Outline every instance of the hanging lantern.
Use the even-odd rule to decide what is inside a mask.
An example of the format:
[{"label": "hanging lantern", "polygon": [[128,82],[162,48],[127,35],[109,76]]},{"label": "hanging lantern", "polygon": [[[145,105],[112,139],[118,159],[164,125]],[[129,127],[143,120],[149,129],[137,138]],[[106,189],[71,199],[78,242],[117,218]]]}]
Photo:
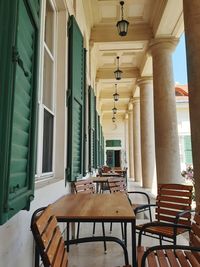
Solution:
[{"label": "hanging lantern", "polygon": [[121,9],[121,14],[122,18],[121,20],[117,22],[116,27],[117,25],[118,32],[120,36],[126,36],[128,31],[129,22],[126,20],[124,20],[123,15],[123,9],[124,1],[120,1]]},{"label": "hanging lantern", "polygon": [[119,68],[119,56],[117,56],[117,70],[115,71],[114,72],[116,80],[120,80],[121,78],[121,74],[123,73]]},{"label": "hanging lantern", "polygon": [[117,112],[117,108],[115,107],[115,103],[114,101],[114,106],[112,110],[113,111],[113,115],[116,115]]},{"label": "hanging lantern", "polygon": [[113,123],[116,122],[116,116],[115,118],[113,115],[112,120]]},{"label": "hanging lantern", "polygon": [[119,99],[119,94],[117,92],[117,84],[115,84],[115,93],[113,94],[114,100],[114,101],[118,101]]}]

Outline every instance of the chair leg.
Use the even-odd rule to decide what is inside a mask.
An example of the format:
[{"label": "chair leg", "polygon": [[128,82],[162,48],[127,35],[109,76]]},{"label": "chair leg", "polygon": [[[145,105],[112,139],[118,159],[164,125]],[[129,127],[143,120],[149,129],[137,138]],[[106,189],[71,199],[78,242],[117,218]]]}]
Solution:
[{"label": "chair leg", "polygon": [[93,226],[93,237],[95,234],[95,229],[96,223],[94,221]]},{"label": "chair leg", "polygon": [[112,221],[110,224],[110,234],[112,231]]},{"label": "chair leg", "polygon": [[162,236],[159,236],[160,245],[162,245]]},{"label": "chair leg", "polygon": [[79,236],[80,226],[80,222],[78,222],[77,227],[77,235],[76,237],[78,240]]},{"label": "chair leg", "polygon": [[122,240],[126,239],[124,237],[124,232],[123,223],[121,223],[121,227],[122,239]]},{"label": "chair leg", "polygon": [[[69,222],[67,222],[67,226],[66,233],[67,236],[66,237],[68,242],[70,238],[69,234],[70,236],[70,228],[69,230],[70,226]],[[69,245],[67,241],[67,247],[66,245],[67,251],[68,253],[69,251]]]},{"label": "chair leg", "polygon": [[[105,238],[105,227],[104,223],[102,223],[102,227],[103,237]],[[105,239],[104,240],[104,251],[105,255],[107,252],[107,248]]]}]

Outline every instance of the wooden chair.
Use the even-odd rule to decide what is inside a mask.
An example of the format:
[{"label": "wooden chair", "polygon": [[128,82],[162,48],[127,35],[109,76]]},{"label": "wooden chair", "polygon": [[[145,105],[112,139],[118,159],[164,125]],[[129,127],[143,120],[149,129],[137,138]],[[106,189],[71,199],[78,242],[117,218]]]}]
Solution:
[{"label": "wooden chair", "polygon": [[[73,183],[73,187],[76,194],[94,194],[95,192],[95,187],[93,182],[92,179],[83,179]],[[78,223],[77,232],[77,240],[79,237],[80,227],[80,223]],[[103,222],[102,224],[102,231],[104,238],[105,236],[105,227]],[[105,255],[107,252],[107,248],[105,240],[104,242],[104,249]],[[95,222],[93,225],[93,236],[95,233]]]},{"label": "wooden chair", "polygon": [[[134,210],[137,206],[136,204],[131,202],[130,195],[133,194],[139,194],[145,196],[147,205],[144,205],[144,208],[139,211],[143,211],[148,210],[150,218],[151,221],[152,219],[152,217],[150,207],[149,208],[150,203],[150,199],[148,195],[144,192],[136,191],[128,191],[127,188],[126,178],[122,177],[113,177],[108,179],[108,184],[110,192],[110,193],[114,193],[121,192],[126,194],[131,205],[133,209]],[[122,237],[125,241],[126,244],[126,230],[124,232],[123,224],[121,224]],[[110,232],[112,232],[112,222],[110,225]],[[126,229],[126,223],[124,226],[125,228]]]},{"label": "wooden chair", "polygon": [[[39,261],[39,256],[40,254],[44,267],[69,267],[68,261],[68,257],[67,252],[65,248],[65,243],[63,238],[55,216],[51,213],[51,207],[50,205],[46,208],[41,208],[35,211],[32,217],[31,224],[31,228],[35,241],[37,250],[36,257],[35,266],[38,267],[40,266]],[[123,243],[116,238],[112,237],[107,237],[107,241],[116,242],[121,246],[124,252],[125,266],[130,267],[128,260],[128,255],[127,250]],[[103,237],[99,237],[96,241],[95,238],[89,240],[84,238],[79,240],[79,243],[103,241]],[[77,240],[73,240],[69,243],[75,244]],[[92,255],[88,255],[88,257],[92,257]]]},{"label": "wooden chair", "polygon": [[[141,246],[138,246],[138,267],[148,267],[146,266],[155,267],[190,267],[188,266],[196,267],[200,267],[200,205],[196,210],[194,221],[191,227],[182,225],[175,225],[179,228],[184,227],[191,229],[190,234],[189,242],[189,246],[175,245],[154,246],[147,249]],[[140,238],[141,240],[142,233],[143,229],[140,233]],[[168,226],[173,228],[172,225]]]},{"label": "wooden chair", "polygon": [[[156,220],[147,224],[137,225],[136,228],[140,230],[145,228],[144,234],[151,237],[159,238],[161,244],[163,240],[175,243],[176,245],[176,237],[187,230],[183,228],[172,227],[168,227],[168,224],[177,224],[186,226],[190,226],[191,222],[191,215],[189,211],[191,210],[192,194],[192,186],[187,185],[175,184],[159,184],[158,187],[158,194],[156,200],[156,204],[152,205],[153,204],[147,205],[156,207],[155,212],[155,218]],[[145,205],[136,207],[135,211],[136,213],[142,208],[143,210],[144,206]],[[165,228],[164,226],[160,227],[160,223],[164,224],[167,223]]]},{"label": "wooden chair", "polygon": [[[124,192],[127,196],[131,205],[134,210],[138,207],[140,207],[140,210],[138,210],[138,214],[140,212],[148,211],[150,221],[152,221],[152,217],[150,205],[150,198],[147,193],[139,191],[128,191],[127,189],[127,185],[126,178],[122,177],[118,177],[114,178],[115,177],[108,179],[108,183],[109,187],[111,193],[122,192]],[[145,202],[147,202],[143,205],[141,205],[134,203],[131,202],[130,196],[134,194],[139,194],[145,197]]]}]

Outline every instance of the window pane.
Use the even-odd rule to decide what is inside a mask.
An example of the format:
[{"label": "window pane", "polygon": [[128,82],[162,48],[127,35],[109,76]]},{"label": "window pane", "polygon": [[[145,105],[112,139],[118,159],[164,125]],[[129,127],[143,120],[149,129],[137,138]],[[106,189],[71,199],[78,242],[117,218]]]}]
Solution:
[{"label": "window pane", "polygon": [[44,58],[44,70],[43,75],[44,73],[43,80],[43,104],[47,107],[52,111],[53,111],[53,63],[51,59],[46,50],[45,49]]},{"label": "window pane", "polygon": [[48,48],[51,52],[53,55],[53,37],[54,21],[54,14],[53,9],[51,5],[49,0],[47,0],[46,3],[46,8],[45,25],[45,42]]},{"label": "window pane", "polygon": [[44,108],[44,123],[43,142],[43,160],[42,171],[43,173],[48,172],[52,172],[52,167],[53,149],[53,119],[54,119],[53,115],[46,110]]}]

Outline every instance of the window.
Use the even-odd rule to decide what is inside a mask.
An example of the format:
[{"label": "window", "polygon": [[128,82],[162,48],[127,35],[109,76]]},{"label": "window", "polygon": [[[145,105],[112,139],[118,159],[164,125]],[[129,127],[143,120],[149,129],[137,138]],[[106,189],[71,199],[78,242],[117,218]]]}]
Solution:
[{"label": "window", "polygon": [[121,140],[106,140],[106,147],[121,147]]},{"label": "window", "polygon": [[43,47],[43,70],[41,74],[42,83],[40,96],[39,97],[39,115],[40,119],[39,130],[38,154],[37,175],[38,178],[49,177],[53,177],[54,173],[54,157],[55,123],[55,84],[55,48],[54,41],[56,37],[56,14],[54,5],[52,0],[45,0],[45,11],[44,32],[42,45]]}]

